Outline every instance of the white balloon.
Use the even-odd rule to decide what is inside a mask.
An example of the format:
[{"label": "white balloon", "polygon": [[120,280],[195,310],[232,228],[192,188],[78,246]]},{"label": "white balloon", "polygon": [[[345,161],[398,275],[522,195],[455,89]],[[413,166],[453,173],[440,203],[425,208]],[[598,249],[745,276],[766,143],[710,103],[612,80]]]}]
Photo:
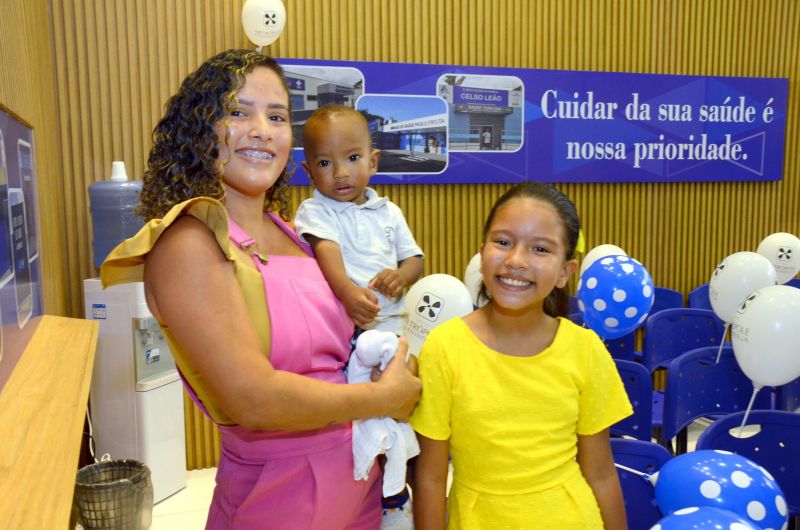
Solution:
[{"label": "white balloon", "polygon": [[463,282],[452,276],[445,274],[432,274],[421,279],[414,284],[406,294],[404,303],[405,311],[403,322],[403,335],[408,339],[410,355],[418,356],[423,342],[431,330],[442,323],[452,318],[466,315],[473,310],[472,298],[469,291]]},{"label": "white balloon", "polygon": [[761,288],[753,293],[739,306],[734,317],[731,337],[735,356],[743,372],[752,380],[755,387],[784,385],[800,376],[800,290],[789,286],[778,285]]},{"label": "white balloon", "polygon": [[771,262],[776,271],[776,279],[778,284],[785,284],[797,274],[800,269],[800,239],[793,234],[782,232],[771,234],[761,241],[756,252],[765,257]]},{"label": "white balloon", "polygon": [[581,263],[579,276],[596,260],[606,256],[622,255],[627,257],[627,253],[620,247],[610,244],[602,244],[593,248],[586,254]]},{"label": "white balloon", "polygon": [[483,283],[483,278],[480,270],[481,264],[481,258],[480,253],[476,253],[470,260],[467,265],[464,274],[464,282],[472,298],[473,304],[476,307],[483,305],[478,303],[479,292]]},{"label": "white balloon", "polygon": [[738,252],[728,256],[716,267],[709,281],[709,297],[712,309],[722,321],[728,324],[733,322],[734,317],[739,306],[750,294],[761,288],[776,285],[776,274],[775,269],[767,258],[754,252]]},{"label": "white balloon", "polygon": [[282,0],[246,0],[242,8],[241,18],[244,31],[249,40],[258,46],[265,46],[274,42],[280,35],[284,28],[286,20],[286,12]]}]

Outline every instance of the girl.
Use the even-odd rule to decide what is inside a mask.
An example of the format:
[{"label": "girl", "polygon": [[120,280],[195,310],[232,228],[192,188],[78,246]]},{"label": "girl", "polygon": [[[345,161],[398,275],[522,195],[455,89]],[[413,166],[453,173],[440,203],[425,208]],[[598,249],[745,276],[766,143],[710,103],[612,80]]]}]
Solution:
[{"label": "girl", "polygon": [[[552,186],[527,182],[513,186],[494,205],[485,224],[481,249],[482,295],[489,303],[461,319],[453,319],[432,330],[421,350],[419,371],[424,391],[410,422],[418,434],[421,452],[416,464],[414,493],[417,530],[444,529],[447,519],[450,529],[481,529],[494,528],[563,530],[626,529],[624,505],[610,450],[608,427],[633,412],[612,359],[597,335],[565,319],[567,297],[564,287],[577,266],[574,256],[580,224],[574,203]],[[448,455],[452,456],[454,484],[446,501]]]}]

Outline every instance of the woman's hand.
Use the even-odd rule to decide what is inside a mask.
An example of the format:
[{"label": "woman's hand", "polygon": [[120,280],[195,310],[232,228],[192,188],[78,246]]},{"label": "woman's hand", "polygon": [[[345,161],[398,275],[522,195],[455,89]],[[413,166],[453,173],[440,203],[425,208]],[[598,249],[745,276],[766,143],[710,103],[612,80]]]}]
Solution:
[{"label": "woman's hand", "polygon": [[422,387],[421,382],[416,376],[416,361],[413,357],[407,365],[405,361],[408,345],[405,337],[400,337],[398,346],[393,358],[382,373],[380,379],[376,384],[381,386],[385,394],[386,415],[400,421],[407,421],[418,402]]}]

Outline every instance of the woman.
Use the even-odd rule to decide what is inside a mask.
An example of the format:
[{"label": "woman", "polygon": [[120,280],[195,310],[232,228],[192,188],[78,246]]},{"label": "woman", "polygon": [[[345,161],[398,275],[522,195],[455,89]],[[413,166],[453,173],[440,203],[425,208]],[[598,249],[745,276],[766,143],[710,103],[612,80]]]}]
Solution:
[{"label": "woman", "polygon": [[222,451],[207,528],[376,528],[380,523],[380,481],[376,470],[367,481],[354,482],[350,420],[382,415],[406,421],[418,399],[421,384],[402,363],[407,347],[402,341],[394,360],[376,383],[346,385],[343,373],[354,325],[329,288],[307,246],[302,244],[286,221],[288,206],[286,188],[290,174],[286,167],[292,144],[289,97],[280,67],[269,58],[249,50],[232,50],[213,56],[185,79],[178,93],[168,100],[165,115],[156,127],[141,197],[140,213],[150,222],[134,237],[115,248],[102,267],[101,276],[106,285],[143,279],[148,306],[163,328],[190,393],[220,427]]}]

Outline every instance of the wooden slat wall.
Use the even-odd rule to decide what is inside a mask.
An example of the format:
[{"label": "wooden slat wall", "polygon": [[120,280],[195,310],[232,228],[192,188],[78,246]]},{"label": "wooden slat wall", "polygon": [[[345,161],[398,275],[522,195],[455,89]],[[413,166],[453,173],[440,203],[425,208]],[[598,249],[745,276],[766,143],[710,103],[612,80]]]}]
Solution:
[{"label": "wooden slat wall", "polygon": [[[63,185],[65,181],[62,170],[57,113],[55,105],[55,88],[47,0],[28,0],[22,3],[3,0],[0,4],[0,105],[33,128],[38,194],[39,216],[44,308],[47,313],[61,315],[66,314],[70,290],[65,280],[63,261],[66,251],[63,226],[64,222]],[[6,142],[6,150],[12,147]]]},{"label": "wooden slat wall", "polygon": [[[800,46],[800,5],[794,0],[429,0],[286,0],[288,19],[285,33],[267,52],[278,57],[411,62],[506,67],[591,70],[704,75],[797,77]],[[161,113],[165,99],[176,90],[181,79],[207,57],[226,48],[248,45],[239,20],[242,0],[108,0],[49,0],[52,20],[65,208],[63,223],[66,240],[66,312],[81,315],[80,280],[95,275],[91,260],[87,186],[105,177],[114,159],[124,159],[133,178],[143,174],[151,131]],[[575,184],[561,186],[575,201],[583,218],[588,244],[615,243],[646,264],[657,284],[687,292],[707,280],[718,260],[735,251],[753,250],[764,236],[777,231],[800,233],[800,175],[798,169],[799,94],[793,89],[790,94],[783,182],[771,183]],[[445,272],[459,277],[479,244],[482,222],[491,204],[506,187],[501,185],[377,186],[401,206],[427,256],[424,273]],[[216,462],[216,435],[187,404],[187,436],[191,468]],[[292,191],[295,204],[310,194],[307,188]]]}]

